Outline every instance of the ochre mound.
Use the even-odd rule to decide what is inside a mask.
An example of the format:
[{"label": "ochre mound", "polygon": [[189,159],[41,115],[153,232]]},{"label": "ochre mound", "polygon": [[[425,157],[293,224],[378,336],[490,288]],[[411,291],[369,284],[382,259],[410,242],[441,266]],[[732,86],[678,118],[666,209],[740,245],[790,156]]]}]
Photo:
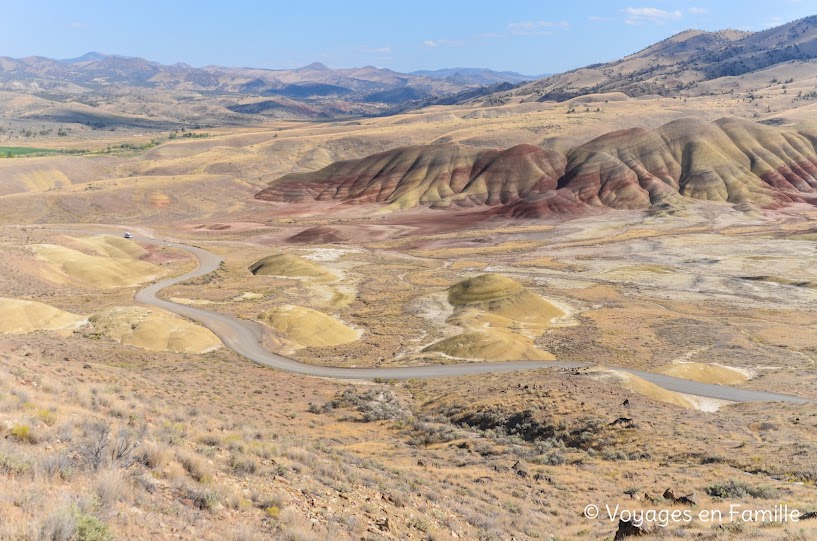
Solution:
[{"label": "ochre mound", "polygon": [[311,261],[292,254],[278,254],[266,257],[250,265],[249,270],[255,275],[267,275],[300,278],[313,278],[332,279],[335,277],[321,266]]},{"label": "ochre mound", "polygon": [[467,308],[480,310],[488,313],[515,321],[546,326],[555,318],[563,316],[564,312],[552,304],[529,291],[520,284],[512,279],[499,274],[484,274],[463,281],[448,289],[448,302],[456,308]]},{"label": "ochre mound", "polygon": [[4,298],[0,298],[0,334],[24,334],[40,330],[72,330],[82,325],[87,320],[82,316],[71,313],[43,303],[33,301]]},{"label": "ochre mound", "polygon": [[81,238],[73,239],[74,243],[82,247],[95,252],[100,255],[122,260],[138,260],[143,258],[148,255],[148,251],[132,240],[127,239],[110,235],[101,235],[88,238]]},{"label": "ochre mound", "polygon": [[117,341],[123,344],[137,347],[151,351],[164,351],[197,354],[213,351],[221,346],[221,341],[210,330],[161,309],[132,306],[130,307],[112,307],[90,317],[91,327],[90,331]]},{"label": "ochre mound", "polygon": [[455,358],[484,361],[537,360],[551,360],[556,358],[551,354],[537,349],[529,339],[501,329],[494,329],[486,331],[476,331],[464,332],[459,335],[448,338],[427,347],[422,351],[427,352],[438,352]]},{"label": "ochre mound", "polygon": [[304,346],[331,346],[349,343],[359,339],[359,332],[326,314],[309,308],[291,305],[282,305],[274,308],[262,314],[259,319],[283,334],[286,338]]},{"label": "ochre mound", "polygon": [[138,260],[145,253],[143,249],[131,241],[120,242],[114,237],[96,237],[89,239],[75,239],[76,244],[96,252],[101,255],[91,255],[66,247],[47,244],[36,245],[31,247],[36,255],[49,263],[44,273],[47,278],[53,281],[63,283],[75,283],[86,286],[101,288],[108,288],[132,286],[154,279],[162,274],[161,269],[152,263]]},{"label": "ochre mound", "polygon": [[594,367],[584,372],[589,376],[595,379],[628,389],[632,392],[639,394],[653,400],[672,404],[690,409],[696,409],[698,406],[695,401],[682,394],[667,390],[640,377],[620,370],[613,370],[602,367]]},{"label": "ochre mound", "polygon": [[709,364],[693,362],[683,362],[656,368],[653,372],[659,373],[679,378],[705,383],[727,385],[738,385],[744,383],[750,379],[750,375],[746,372],[741,370],[716,364]]},{"label": "ochre mound", "polygon": [[817,205],[817,131],[804,127],[798,131],[728,117],[712,123],[693,118],[674,121],[654,130],[636,128],[613,132],[563,153],[525,144],[505,150],[481,150],[456,144],[402,147],[357,160],[338,162],[315,172],[286,175],[256,195],[257,199],[281,202],[332,200],[353,204],[378,203],[397,210],[429,205],[433,208],[491,206],[490,214],[533,218],[584,213],[598,208],[635,209],[679,205],[686,198],[771,208],[791,203],[803,202]]}]

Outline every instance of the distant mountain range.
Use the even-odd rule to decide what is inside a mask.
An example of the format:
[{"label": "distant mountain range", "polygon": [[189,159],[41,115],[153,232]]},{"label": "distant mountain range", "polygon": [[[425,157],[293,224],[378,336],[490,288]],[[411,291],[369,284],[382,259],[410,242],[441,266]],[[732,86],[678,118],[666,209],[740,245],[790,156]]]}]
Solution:
[{"label": "distant mountain range", "polygon": [[[495,90],[486,87],[497,84],[515,84],[535,78],[512,72],[498,72],[487,69],[463,68],[406,73],[370,66],[346,69],[332,69],[318,62],[296,69],[233,68],[216,66],[196,68],[183,63],[166,65],[141,58],[90,52],[78,57],[58,60],[37,56],[22,58],[0,57],[0,91],[40,98],[21,110],[7,111],[0,104],[0,115],[41,121],[78,122],[98,127],[114,125],[166,128],[178,122],[243,123],[252,120],[247,117],[310,118],[382,114],[401,104],[442,99],[469,91],[485,94]],[[128,102],[128,93],[138,94],[140,102],[153,105],[140,109]],[[168,102],[175,102],[179,110],[168,109]]]},{"label": "distant mountain range", "polygon": [[[297,69],[277,70],[212,66],[195,68],[183,63],[165,65],[140,58],[89,52],[79,57],[59,60],[41,57],[13,58],[0,56],[0,90],[66,100],[89,93],[106,92],[128,86],[161,90],[206,93],[210,95],[235,95],[289,98],[314,105],[333,100],[358,104],[372,104],[372,107],[352,107],[375,112],[380,108],[410,100],[437,98],[500,82],[516,83],[533,79],[520,74],[480,69],[458,69],[411,73],[407,74],[370,66],[347,69],[332,69],[320,63],[314,63]],[[274,100],[264,105],[239,105],[236,111],[251,110],[255,113],[263,113],[265,108],[282,109],[281,100]]]},{"label": "distant mountain range", "polygon": [[511,71],[503,71],[499,72],[488,69],[480,68],[464,68],[460,67],[435,70],[423,70],[411,72],[412,75],[446,80],[453,83],[479,85],[490,85],[502,83],[507,83],[516,84],[536,80],[548,76],[547,74],[533,75],[526,75]]},{"label": "distant mountain range", "polygon": [[335,70],[317,62],[297,69],[232,68],[215,66],[196,68],[183,63],[166,65],[139,58],[91,52],[76,58],[57,60],[40,57],[0,59],[0,118],[65,123],[81,123],[95,127],[125,126],[161,129],[190,125],[245,124],[269,118],[310,119],[395,114],[432,105],[472,105],[495,106],[514,101],[564,101],[589,94],[618,92],[633,97],[649,95],[676,96],[727,92],[737,84],[731,78],[756,74],[774,82],[776,75],[764,73],[784,66],[788,77],[813,78],[817,56],[817,15],[759,32],[728,30],[714,32],[687,30],[622,59],[545,77],[477,68],[455,68],[404,73],[373,66]]}]

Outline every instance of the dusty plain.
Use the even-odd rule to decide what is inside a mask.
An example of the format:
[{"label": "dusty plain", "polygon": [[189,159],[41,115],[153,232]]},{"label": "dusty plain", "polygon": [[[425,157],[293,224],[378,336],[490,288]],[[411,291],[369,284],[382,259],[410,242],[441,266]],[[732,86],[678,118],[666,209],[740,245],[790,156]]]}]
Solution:
[{"label": "dusty plain", "polygon": [[[66,522],[119,539],[381,539],[611,539],[619,522],[582,515],[589,503],[639,509],[728,509],[731,502],[762,510],[784,503],[806,514],[816,511],[817,405],[731,404],[680,395],[622,375],[615,368],[653,370],[691,379],[817,398],[817,270],[817,209],[799,204],[763,212],[746,212],[727,204],[694,201],[670,213],[608,210],[573,219],[527,220],[487,219],[477,211],[418,209],[386,213],[331,201],[292,205],[257,201],[252,196],[278,177],[404,145],[452,141],[479,147],[503,147],[526,142],[563,149],[618,128],[659,126],[685,116],[713,120],[726,116],[788,124],[817,120],[816,108],[762,81],[750,90],[764,95],[763,107],[737,93],[683,98],[600,97],[577,104],[519,103],[493,107],[437,107],[399,116],[330,122],[272,122],[258,127],[213,129],[207,138],[169,141],[140,153],[0,159],[0,308],[14,318],[0,317],[0,539],[57,539]],[[178,316],[133,305],[134,291],[160,277],[181,274],[195,266],[188,254],[97,235],[96,231],[131,231],[200,246],[225,258],[218,272],[163,290],[162,298],[262,322],[265,347],[307,363],[340,366],[393,366],[532,358],[565,360],[597,365],[594,369],[558,369],[422,381],[354,383],[297,376],[256,366],[220,345],[207,330]],[[672,524],[655,534],[662,539],[812,539],[817,533],[817,519],[762,525],[740,522]],[[82,148],[106,148],[112,135],[83,133]],[[125,130],[117,133],[117,144],[162,135]],[[673,501],[667,489],[679,497],[696,493],[696,505]]]}]

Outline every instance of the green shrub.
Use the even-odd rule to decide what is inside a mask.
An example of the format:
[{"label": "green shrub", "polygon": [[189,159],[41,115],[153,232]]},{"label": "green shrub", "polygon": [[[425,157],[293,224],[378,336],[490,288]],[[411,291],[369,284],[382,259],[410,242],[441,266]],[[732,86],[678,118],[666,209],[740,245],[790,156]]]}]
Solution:
[{"label": "green shrub", "polygon": [[36,438],[32,432],[30,425],[14,425],[10,431],[10,435],[17,440],[21,442],[31,443],[32,444],[36,443]]},{"label": "green shrub", "polygon": [[266,508],[265,509],[265,513],[270,517],[276,519],[279,517],[280,511],[279,507],[275,506],[271,506]]},{"label": "green shrub", "polygon": [[80,514],[76,520],[76,537],[77,541],[113,541],[114,537],[111,533],[107,524],[90,515]]}]

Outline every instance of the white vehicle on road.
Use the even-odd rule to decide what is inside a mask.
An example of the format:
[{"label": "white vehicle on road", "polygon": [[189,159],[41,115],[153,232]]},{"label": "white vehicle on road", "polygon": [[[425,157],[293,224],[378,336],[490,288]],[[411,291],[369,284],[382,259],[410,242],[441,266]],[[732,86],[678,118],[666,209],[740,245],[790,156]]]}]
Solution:
[{"label": "white vehicle on road", "polygon": [[132,234],[129,232],[125,232],[124,234],[124,238],[129,239],[131,239],[132,238]]}]

